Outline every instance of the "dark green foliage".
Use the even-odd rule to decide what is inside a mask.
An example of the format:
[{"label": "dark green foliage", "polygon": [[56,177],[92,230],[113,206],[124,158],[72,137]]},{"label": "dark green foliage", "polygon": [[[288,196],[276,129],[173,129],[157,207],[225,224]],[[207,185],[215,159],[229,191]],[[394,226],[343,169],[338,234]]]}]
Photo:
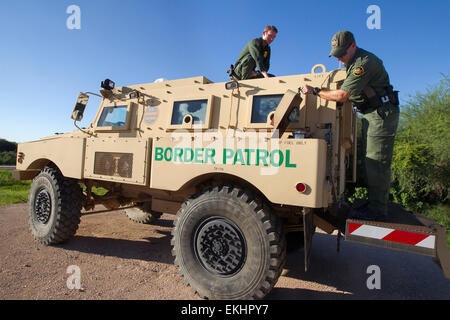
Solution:
[{"label": "dark green foliage", "polygon": [[450,170],[450,98],[449,93],[450,79],[445,75],[439,85],[430,89],[424,94],[418,93],[410,98],[406,105],[402,106],[402,114],[397,135],[392,166],[392,180],[391,193],[395,201],[412,210],[423,211],[428,205],[449,204]]},{"label": "dark green foliage", "polygon": [[17,143],[13,142],[10,142],[4,139],[0,139],[0,165],[15,165],[16,161],[16,157]]},{"label": "dark green foliage", "polygon": [[17,143],[8,141],[0,138],[0,152],[7,151],[14,151],[14,153],[17,149]]},{"label": "dark green foliage", "polygon": [[0,165],[15,165],[16,163],[16,152],[14,151],[3,151],[5,152],[0,152]]}]

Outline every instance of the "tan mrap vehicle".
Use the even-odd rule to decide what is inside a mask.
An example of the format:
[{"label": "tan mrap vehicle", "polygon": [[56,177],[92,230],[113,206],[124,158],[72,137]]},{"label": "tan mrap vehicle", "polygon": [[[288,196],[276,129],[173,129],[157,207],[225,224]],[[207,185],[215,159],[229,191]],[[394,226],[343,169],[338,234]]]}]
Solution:
[{"label": "tan mrap vehicle", "polygon": [[[76,233],[83,207],[86,212],[101,204],[110,210],[122,208],[132,220],[147,223],[154,221],[163,213],[176,214],[172,243],[175,262],[186,282],[202,297],[212,299],[240,299],[263,298],[277,282],[285,262],[287,249],[304,247],[306,268],[308,268],[312,237],[316,227],[330,233],[336,230],[345,234],[347,240],[427,255],[442,265],[448,278],[450,264],[445,241],[445,229],[432,221],[417,217],[394,206],[391,213],[392,222],[370,222],[347,219],[348,209],[343,197],[346,182],[356,181],[356,113],[350,103],[341,104],[299,94],[298,88],[306,83],[314,87],[338,89],[347,75],[344,70],[326,71],[324,66],[318,65],[308,74],[215,84],[204,77],[199,77],[114,88],[114,83],[108,79],[102,82],[102,101],[94,119],[88,127],[18,145],[17,169],[13,175],[18,179],[33,179],[29,197],[29,224],[36,240],[47,245],[66,241]],[[72,117],[75,125],[82,118],[89,96],[96,93],[80,93]],[[377,235],[383,231],[398,233],[396,237],[382,238]],[[93,187],[102,187],[108,192],[101,197],[93,192]]]}]

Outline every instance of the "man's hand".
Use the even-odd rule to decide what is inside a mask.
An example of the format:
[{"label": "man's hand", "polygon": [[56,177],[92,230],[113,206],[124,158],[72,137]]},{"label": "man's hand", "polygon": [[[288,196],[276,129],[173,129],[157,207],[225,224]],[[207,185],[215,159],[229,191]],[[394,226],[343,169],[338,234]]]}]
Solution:
[{"label": "man's hand", "polygon": [[301,92],[304,94],[312,94],[313,92],[313,87],[312,87],[308,85],[304,85],[300,87]]},{"label": "man's hand", "polygon": [[[322,89],[317,95],[321,98],[332,101],[343,102],[347,101],[348,99],[351,95],[350,93],[342,90],[330,90]],[[303,85],[299,88],[303,94],[313,94],[313,87],[312,87],[308,85]]]},{"label": "man's hand", "polygon": [[269,76],[267,72],[266,71],[262,71],[259,73],[253,70],[252,69],[250,76],[250,78],[257,78],[261,76],[259,75],[263,75],[264,78],[269,78]]}]

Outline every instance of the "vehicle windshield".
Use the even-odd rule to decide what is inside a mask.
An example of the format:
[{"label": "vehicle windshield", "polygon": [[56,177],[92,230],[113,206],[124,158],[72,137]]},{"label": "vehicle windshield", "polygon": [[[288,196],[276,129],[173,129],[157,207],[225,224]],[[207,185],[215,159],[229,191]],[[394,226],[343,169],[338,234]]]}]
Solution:
[{"label": "vehicle windshield", "polygon": [[110,126],[118,126],[116,127],[124,126],[126,123],[127,111],[127,107],[128,106],[125,105],[121,106],[116,106],[104,107],[102,113],[98,122],[97,126],[101,127]]}]

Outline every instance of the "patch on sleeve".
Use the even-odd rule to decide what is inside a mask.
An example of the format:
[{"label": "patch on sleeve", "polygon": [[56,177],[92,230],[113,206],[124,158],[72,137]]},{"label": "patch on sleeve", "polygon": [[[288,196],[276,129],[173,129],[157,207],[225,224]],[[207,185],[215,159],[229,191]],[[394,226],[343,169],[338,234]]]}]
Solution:
[{"label": "patch on sleeve", "polygon": [[264,51],[264,58],[267,58],[268,54],[268,51]]},{"label": "patch on sleeve", "polygon": [[363,74],[365,71],[363,67],[361,66],[359,66],[355,68],[353,72],[355,76],[359,76]]}]

